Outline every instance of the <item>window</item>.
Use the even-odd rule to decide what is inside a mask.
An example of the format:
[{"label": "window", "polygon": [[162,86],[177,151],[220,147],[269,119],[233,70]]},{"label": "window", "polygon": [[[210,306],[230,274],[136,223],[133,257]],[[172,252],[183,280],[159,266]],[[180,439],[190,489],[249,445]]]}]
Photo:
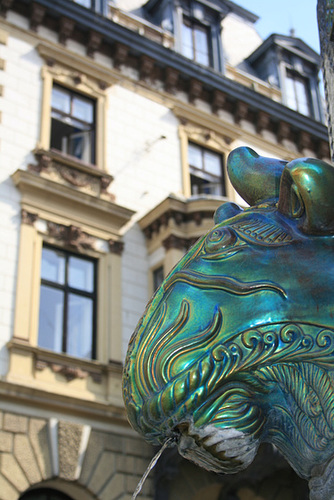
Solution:
[{"label": "window", "polygon": [[193,143],[189,142],[188,147],[188,159],[191,184],[191,195],[204,194],[208,194],[224,196],[225,194],[225,190],[222,166],[222,156],[218,153]]},{"label": "window", "polygon": [[55,84],[52,89],[51,104],[51,147],[66,154],[73,156],[87,163],[95,163],[95,101],[80,94]]},{"label": "window", "polygon": [[90,0],[74,0],[74,2],[79,4],[83,6],[83,7],[90,8],[92,7],[92,1]]},{"label": "window", "polygon": [[197,22],[184,17],[183,16],[182,33],[182,54],[188,58],[193,60],[201,64],[208,66],[211,64],[210,47],[210,30],[209,28]]},{"label": "window", "polygon": [[96,304],[96,261],[45,245],[42,251],[40,300],[38,342],[40,347],[82,358],[95,358],[96,348],[95,344]]},{"label": "window", "polygon": [[153,287],[154,291],[158,289],[162,283],[164,279],[164,270],[162,265],[154,270],[153,271]]},{"label": "window", "polygon": [[309,83],[307,78],[305,78],[298,74],[287,70],[286,77],[286,103],[288,107],[304,115],[311,116],[311,108],[309,87]]}]

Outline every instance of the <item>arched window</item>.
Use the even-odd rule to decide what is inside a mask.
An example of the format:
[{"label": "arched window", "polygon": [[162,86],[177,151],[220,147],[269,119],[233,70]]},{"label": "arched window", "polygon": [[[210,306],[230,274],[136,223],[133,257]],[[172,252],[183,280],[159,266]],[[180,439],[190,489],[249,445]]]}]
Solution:
[{"label": "arched window", "polygon": [[19,500],[72,500],[72,498],[65,494],[56,490],[47,488],[41,488],[43,489],[38,489],[30,490],[22,495]]}]

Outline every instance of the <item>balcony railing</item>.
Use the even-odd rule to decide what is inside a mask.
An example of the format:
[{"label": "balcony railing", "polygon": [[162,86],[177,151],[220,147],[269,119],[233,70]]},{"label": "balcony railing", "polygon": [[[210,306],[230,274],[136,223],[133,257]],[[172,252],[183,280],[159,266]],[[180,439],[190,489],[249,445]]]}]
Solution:
[{"label": "balcony railing", "polygon": [[106,17],[114,22],[151,40],[167,48],[174,49],[174,38],[173,34],[156,26],[153,24],[135,15],[123,11],[116,7],[108,0],[71,0],[84,7],[92,10]]}]

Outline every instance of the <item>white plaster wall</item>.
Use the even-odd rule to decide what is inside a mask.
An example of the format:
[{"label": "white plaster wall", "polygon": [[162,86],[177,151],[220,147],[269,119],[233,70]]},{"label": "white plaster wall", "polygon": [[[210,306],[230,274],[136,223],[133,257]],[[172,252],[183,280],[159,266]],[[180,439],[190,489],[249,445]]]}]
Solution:
[{"label": "white plaster wall", "polygon": [[122,320],[123,334],[122,339],[123,353],[123,357],[125,357],[130,338],[139,320],[143,313],[149,298],[148,286],[149,272],[149,267],[144,234],[136,223],[124,236],[124,241],[125,245],[122,257]]},{"label": "white plaster wall", "polygon": [[165,198],[172,192],[178,193],[182,192],[182,181],[180,147],[178,132],[178,121],[168,108],[140,95],[134,91],[116,85],[110,89],[109,98],[107,132],[107,161],[108,169],[115,179],[111,186],[111,190],[116,196],[116,202],[137,211],[137,217],[141,216]]},{"label": "white plaster wall", "polygon": [[234,14],[227,15],[222,22],[222,40],[226,62],[234,66],[238,65],[241,61],[250,55],[262,42],[262,40],[255,27],[252,23],[248,22]]},{"label": "white plaster wall", "polygon": [[7,351],[5,346],[12,336],[15,299],[16,273],[20,222],[20,196],[12,181],[10,176],[17,168],[26,168],[27,164],[34,160],[31,152],[37,144],[39,125],[41,84],[40,79],[41,61],[32,46],[28,43],[13,37],[9,37],[6,45],[0,45],[0,57],[5,60],[5,69],[0,72],[0,83],[3,87],[3,95],[0,99],[0,108],[2,117],[0,125],[0,214],[0,315],[0,376],[7,371]]},{"label": "white plaster wall", "polygon": [[[162,201],[172,192],[182,192],[180,145],[178,133],[178,121],[168,108],[136,93],[135,88],[129,90],[118,85],[110,89],[108,102],[107,135],[107,169],[115,178],[110,188],[118,203],[136,211],[134,220],[138,219]],[[134,223],[124,234],[125,245],[122,260],[122,297],[123,353],[125,357],[129,340],[149,300],[149,262],[144,235],[138,225]]]}]

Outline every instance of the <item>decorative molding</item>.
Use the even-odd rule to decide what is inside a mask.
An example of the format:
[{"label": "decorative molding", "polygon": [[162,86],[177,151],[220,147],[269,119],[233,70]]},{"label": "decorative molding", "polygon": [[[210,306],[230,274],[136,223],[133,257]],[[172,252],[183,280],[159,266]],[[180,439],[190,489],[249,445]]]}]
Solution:
[{"label": "decorative molding", "polygon": [[74,31],[75,23],[75,21],[65,16],[61,16],[59,20],[59,34],[58,32],[59,43],[65,45],[67,40],[71,37]]},{"label": "decorative molding", "polygon": [[[71,52],[65,48],[45,42],[37,44],[37,49],[40,55],[49,65],[50,70],[55,67],[54,72],[62,72],[70,70],[72,76],[74,72],[80,73],[86,75],[86,83],[88,84],[89,79],[94,82],[92,89],[99,94],[112,84],[119,80],[119,77],[113,74],[113,70],[110,68],[106,68],[90,58],[85,57]],[[52,75],[57,77],[57,73]]]},{"label": "decorative molding", "polygon": [[125,64],[126,60],[127,60],[129,51],[129,47],[128,47],[122,43],[118,42],[117,41],[114,45],[113,57],[114,63],[115,68],[119,69],[121,65]]},{"label": "decorative molding", "polygon": [[30,23],[30,29],[36,32],[37,32],[38,27],[42,24],[46,13],[46,7],[43,6],[35,2],[32,2],[31,6]]},{"label": "decorative molding", "polygon": [[[29,170],[18,170],[11,176],[15,185],[21,193],[21,205],[28,213],[38,213],[41,220],[58,223],[63,221],[66,226],[72,221],[86,233],[98,239],[107,241],[111,239],[118,240],[120,229],[130,220],[135,212],[114,202],[108,197],[90,193],[59,181],[60,175],[54,168],[52,175],[43,173],[39,174]],[[104,173],[96,170],[96,181],[100,186],[100,180]],[[88,167],[83,166],[83,172]]]},{"label": "decorative molding", "polygon": [[226,123],[216,115],[206,113],[188,104],[179,102],[172,107],[173,112],[179,119],[182,124],[188,127],[196,127],[197,130],[204,129],[215,132],[217,136],[228,137],[231,142],[239,138],[243,135],[243,131],[237,126],[230,123]]},{"label": "decorative molding", "polygon": [[220,91],[218,90],[214,90],[212,94],[212,109],[213,113],[217,113],[219,110],[224,108],[226,104],[226,95]]},{"label": "decorative molding", "polygon": [[57,224],[53,222],[47,221],[47,225],[48,235],[53,238],[62,242],[67,246],[75,248],[77,251],[90,250],[95,248],[96,244],[96,238],[89,235],[80,228],[73,225],[67,226],[61,224]]},{"label": "decorative molding", "polygon": [[87,50],[87,55],[92,58],[94,57],[94,53],[99,50],[100,47],[102,42],[102,38],[101,34],[93,30],[89,30],[89,37],[86,52]]},{"label": "decorative molding", "polygon": [[26,212],[28,211],[22,208],[21,211],[21,222],[28,225],[33,226],[34,224],[38,219],[38,214]]},{"label": "decorative molding", "polygon": [[123,253],[124,247],[124,242],[120,241],[117,241],[110,239],[108,243],[109,245],[109,251],[114,254],[119,255],[120,255]]},{"label": "decorative molding", "polygon": [[173,249],[185,250],[189,245],[188,246],[188,241],[186,238],[182,238],[177,236],[173,234],[172,234],[162,241],[163,245],[166,250]]},{"label": "decorative molding", "polygon": [[249,106],[245,103],[241,101],[237,101],[236,103],[234,115],[235,122],[239,124],[241,120],[246,120],[247,118]]},{"label": "decorative molding", "polygon": [[312,140],[311,135],[304,131],[300,131],[298,139],[298,148],[301,152],[304,149],[313,149]]},{"label": "decorative molding", "polygon": [[164,77],[165,88],[166,92],[168,92],[172,94],[175,94],[177,89],[179,78],[179,71],[178,71],[171,67],[166,67],[165,72],[165,79]]},{"label": "decorative molding", "polygon": [[320,159],[325,158],[327,158],[326,159],[330,157],[330,152],[329,143],[324,141],[318,141],[317,151],[317,155]]},{"label": "decorative molding", "polygon": [[189,82],[189,101],[190,103],[194,103],[196,99],[200,98],[202,94],[202,82],[194,78],[191,78]]},{"label": "decorative molding", "polygon": [[0,15],[4,17],[6,17],[7,11],[11,9],[13,4],[13,1],[15,0],[1,0],[0,3]]},{"label": "decorative molding", "polygon": [[149,79],[153,80],[154,64],[155,61],[151,58],[143,54],[140,58],[140,67],[139,71],[140,75],[140,79],[145,81]]},{"label": "decorative molding", "polygon": [[102,383],[102,374],[98,372],[76,366],[71,366],[67,364],[60,363],[51,361],[50,360],[36,359],[35,364],[35,369],[38,371],[42,371],[47,368],[51,369],[52,372],[63,375],[68,382],[75,379],[83,379],[91,377],[95,383]]},{"label": "decorative molding", "polygon": [[115,196],[108,192],[107,190],[113,179],[113,177],[105,172],[97,169],[93,166],[88,165],[81,162],[75,158],[54,150],[48,151],[41,149],[37,149],[34,154],[38,164],[28,164],[28,170],[37,174],[50,177],[54,181],[68,184],[73,187],[96,196],[108,196],[111,200],[115,201]]},{"label": "decorative molding", "polygon": [[269,129],[270,122],[270,118],[269,114],[268,114],[263,111],[259,111],[257,114],[256,127],[257,133],[261,134],[262,130]]},{"label": "decorative molding", "polygon": [[278,124],[277,137],[279,142],[281,142],[285,139],[288,139],[290,136],[290,126],[289,124],[282,121],[281,120]]}]

